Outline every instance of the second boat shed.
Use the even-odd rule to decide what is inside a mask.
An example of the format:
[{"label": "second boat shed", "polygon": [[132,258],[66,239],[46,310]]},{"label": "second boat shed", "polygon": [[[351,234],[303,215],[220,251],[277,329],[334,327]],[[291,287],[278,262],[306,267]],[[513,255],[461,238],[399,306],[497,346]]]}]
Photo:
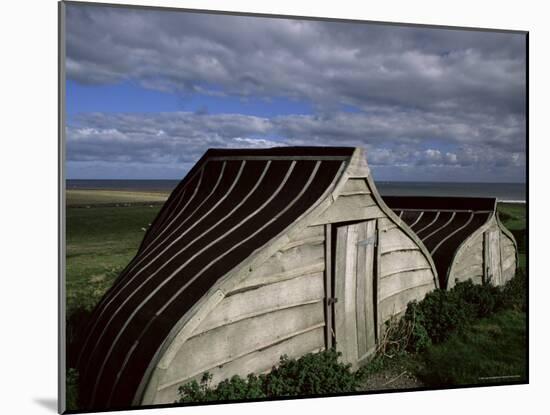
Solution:
[{"label": "second boat shed", "polygon": [[422,197],[408,197],[386,196],[383,201],[417,234],[429,251],[436,265],[441,289],[450,289],[459,281],[470,279],[475,283],[490,283],[494,285],[503,285],[515,275],[517,264],[517,245],[512,233],[500,222],[496,209],[496,198]]},{"label": "second boat shed", "polygon": [[283,353],[292,358],[334,346],[355,369],[374,351],[384,322],[391,316],[404,311],[409,301],[422,298],[438,286],[435,266],[428,251],[420,240],[383,201],[377,192],[361,149],[345,148],[289,147],[259,150],[208,150],[174,191],[147,232],[137,254],[94,311],[78,363],[83,406],[93,409],[174,402],[178,397],[178,387],[207,371],[212,374],[214,383],[232,376],[269,371]]}]

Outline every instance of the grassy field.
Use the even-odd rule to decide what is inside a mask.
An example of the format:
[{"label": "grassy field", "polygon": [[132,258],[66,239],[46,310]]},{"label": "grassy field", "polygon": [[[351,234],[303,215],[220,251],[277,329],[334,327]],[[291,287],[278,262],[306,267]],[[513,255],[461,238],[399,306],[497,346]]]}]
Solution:
[{"label": "grassy field", "polygon": [[160,209],[160,205],[139,205],[137,206],[112,207],[68,208],[66,214],[67,240],[66,251],[67,311],[69,316],[73,310],[79,308],[90,310],[97,303],[103,294],[111,285],[118,274],[134,256],[144,235],[146,227],[151,223]]},{"label": "grassy field", "polygon": [[461,333],[457,333],[444,343],[430,347],[421,357],[423,361],[423,366],[419,372],[419,376],[426,385],[435,387],[442,386],[479,384],[488,383],[525,381],[526,375],[525,345],[526,335],[525,313],[508,310],[474,323]]},{"label": "grassy field", "polygon": [[498,207],[499,216],[504,225],[512,232],[518,245],[519,257],[519,268],[525,271],[526,261],[526,217],[527,213],[525,204],[517,204],[511,203],[509,204],[499,204]]}]

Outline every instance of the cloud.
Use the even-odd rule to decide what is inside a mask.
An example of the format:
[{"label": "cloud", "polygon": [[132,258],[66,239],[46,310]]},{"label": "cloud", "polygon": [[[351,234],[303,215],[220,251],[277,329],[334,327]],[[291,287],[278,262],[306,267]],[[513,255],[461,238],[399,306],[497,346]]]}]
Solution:
[{"label": "cloud", "polygon": [[[505,138],[494,136],[503,132],[499,129],[481,128],[494,134],[479,138],[478,127],[470,128],[465,124],[449,129],[444,118],[427,117],[426,124],[418,122],[418,114],[387,113],[380,119],[378,114],[340,113],[322,117],[314,115],[286,116],[267,118],[237,114],[199,114],[188,112],[153,114],[117,114],[103,113],[81,114],[67,128],[67,160],[71,163],[111,163],[144,169],[165,166],[181,177],[189,167],[209,148],[253,148],[285,145],[364,146],[367,150],[369,164],[375,168],[391,166],[433,168],[444,168],[448,169],[467,168],[475,175],[479,169],[525,168],[524,151],[517,151],[515,144],[510,146],[494,146],[492,143],[505,141],[511,133],[507,129]],[[447,128],[445,140],[431,139],[432,146],[422,149],[426,142],[426,137],[436,137],[437,133]],[[510,143],[521,142],[521,128],[517,128],[517,138]],[[448,151],[440,150],[446,146]]]},{"label": "cloud", "polygon": [[525,38],[521,35],[509,33],[450,30],[353,23],[308,21],[240,16],[215,15],[76,5],[69,5],[67,28],[67,75],[69,79],[88,84],[116,83],[125,80],[134,80],[144,87],[182,94],[195,93],[263,97],[289,97],[313,102],[320,110],[328,110],[342,104],[365,108],[371,105],[404,106],[449,113],[468,107],[469,111],[523,113],[525,105]]}]

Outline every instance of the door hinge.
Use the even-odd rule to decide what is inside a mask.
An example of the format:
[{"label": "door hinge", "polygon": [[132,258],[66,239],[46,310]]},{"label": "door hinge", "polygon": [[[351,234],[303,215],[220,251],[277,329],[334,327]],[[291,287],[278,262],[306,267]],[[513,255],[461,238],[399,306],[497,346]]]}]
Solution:
[{"label": "door hinge", "polygon": [[377,246],[378,241],[377,240],[377,234],[374,234],[374,235],[368,238],[358,242],[357,243],[358,246],[366,246],[371,244],[375,246]]}]

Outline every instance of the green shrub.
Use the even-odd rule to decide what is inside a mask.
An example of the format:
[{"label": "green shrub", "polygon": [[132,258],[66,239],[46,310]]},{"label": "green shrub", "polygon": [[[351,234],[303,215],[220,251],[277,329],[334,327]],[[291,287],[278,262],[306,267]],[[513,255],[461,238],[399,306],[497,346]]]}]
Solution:
[{"label": "green shrub", "polygon": [[439,289],[429,293],[416,307],[414,305],[408,308],[415,308],[416,318],[426,331],[432,343],[439,343],[447,339],[452,332],[463,327],[468,320],[469,314],[469,310],[457,295],[453,295],[452,291],[444,291]]},{"label": "green shrub", "polygon": [[[405,349],[411,352],[419,352],[433,343],[437,344],[446,340],[452,333],[462,330],[466,324],[474,320],[487,317],[501,310],[512,309],[520,311],[526,311],[526,276],[519,270],[516,275],[502,287],[497,287],[487,284],[475,284],[470,280],[463,282],[458,282],[450,291],[436,290],[428,294],[422,301],[409,303],[404,317],[400,323],[401,327],[408,327],[408,331],[403,329],[395,330],[396,335],[406,336]],[[401,343],[394,339],[391,343],[396,344]]]},{"label": "green shrub", "polygon": [[228,400],[252,399],[282,396],[319,395],[353,391],[358,387],[359,379],[357,375],[351,372],[350,366],[338,362],[338,358],[341,354],[332,349],[323,352],[306,354],[298,359],[290,359],[286,356],[281,356],[278,368],[274,366],[270,373],[257,376],[250,373],[245,379],[238,376],[234,376],[221,382],[213,388],[211,384],[212,375],[205,373],[199,383],[195,380],[179,387],[180,402],[198,402]]},{"label": "green shrub", "polygon": [[266,394],[270,396],[289,396],[326,394],[353,391],[357,386],[357,379],[350,369],[351,365],[344,365],[338,361],[339,352],[331,349],[326,351],[314,354],[307,354],[296,360],[282,356],[278,367],[273,369],[269,375],[265,376],[264,383]]},{"label": "green shrub", "polygon": [[521,254],[526,252],[526,233],[525,229],[512,229],[510,232],[512,233],[516,241],[518,250]]},{"label": "green shrub", "polygon": [[179,402],[203,402],[223,400],[255,399],[267,397],[262,388],[262,382],[260,378],[250,373],[245,380],[238,376],[234,376],[230,379],[226,379],[221,382],[213,389],[210,384],[212,375],[207,372],[203,376],[199,384],[195,380],[184,385],[179,388],[180,399]]},{"label": "green shrub", "polygon": [[489,284],[475,284],[470,280],[457,283],[450,292],[450,295],[455,297],[456,301],[464,303],[463,306],[468,314],[470,319],[475,318],[482,318],[488,316],[496,311],[497,304],[500,302],[500,297],[501,292],[499,288]]},{"label": "green shrub", "polygon": [[409,339],[405,345],[405,349],[411,352],[416,353],[424,349],[433,343],[426,327],[426,318],[418,302],[414,301],[408,305],[402,325],[410,322],[410,334]]},{"label": "green shrub", "polygon": [[527,310],[527,279],[525,273],[520,269],[513,278],[506,283],[501,292],[498,307],[500,309],[509,309],[526,312]]}]

